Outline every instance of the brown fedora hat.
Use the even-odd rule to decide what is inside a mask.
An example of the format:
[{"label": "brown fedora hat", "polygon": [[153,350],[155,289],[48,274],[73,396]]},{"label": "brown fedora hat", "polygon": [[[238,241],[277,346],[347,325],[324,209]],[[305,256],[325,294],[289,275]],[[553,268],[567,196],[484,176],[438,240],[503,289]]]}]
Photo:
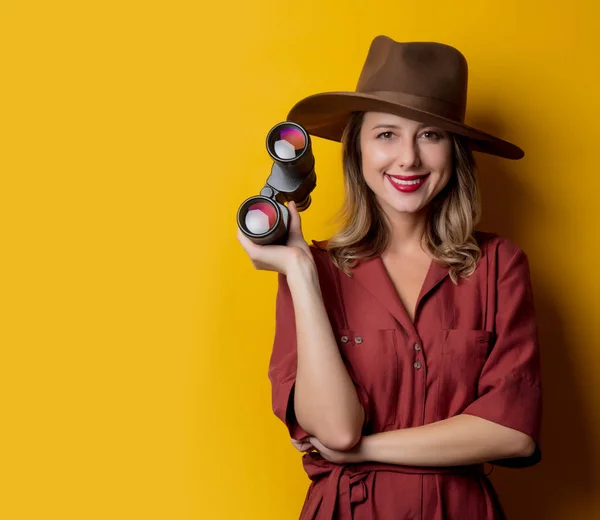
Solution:
[{"label": "brown fedora hat", "polygon": [[339,142],[352,111],[371,111],[391,113],[413,120],[437,126],[443,129],[467,137],[473,150],[510,159],[520,159],[525,156],[523,150],[514,144],[464,124],[467,97],[468,67],[466,59],[463,54],[452,46],[435,42],[397,42],[387,36],[379,35],[372,41],[355,92],[328,92],[311,95],[301,100],[290,111],[286,119],[299,123],[312,135]]}]

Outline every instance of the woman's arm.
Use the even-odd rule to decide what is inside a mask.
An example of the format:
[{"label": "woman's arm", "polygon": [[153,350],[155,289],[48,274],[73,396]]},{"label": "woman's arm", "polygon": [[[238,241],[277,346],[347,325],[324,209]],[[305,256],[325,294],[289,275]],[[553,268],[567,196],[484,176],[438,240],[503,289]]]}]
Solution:
[{"label": "woman's arm", "polygon": [[[274,413],[288,426],[290,433],[296,436],[310,433],[319,437],[325,445],[333,449],[349,449],[360,440],[365,413],[352,380],[348,374],[335,339],[321,292],[317,267],[310,248],[304,239],[301,226],[301,218],[293,201],[288,206],[290,213],[289,236],[285,245],[256,245],[238,229],[237,236],[256,269],[278,272],[277,315],[275,337],[269,368],[269,375],[272,385]],[[293,403],[295,418],[287,416]],[[294,402],[290,403],[292,391]]]},{"label": "woman's arm", "polygon": [[422,426],[380,433],[364,437],[362,448],[365,460],[395,464],[421,466],[449,466],[474,464],[508,458],[532,455],[536,445],[529,436],[520,432],[478,417],[467,415],[459,415],[441,421]]},{"label": "woman's arm", "polygon": [[297,370],[294,394],[294,406],[297,420],[305,431],[314,433],[324,445],[332,449],[342,450],[351,449],[360,439],[365,413],[358,398],[354,384],[347,371],[337,345],[322,297],[316,268],[314,264],[299,258],[287,275],[287,281],[293,300],[297,340]]},{"label": "woman's arm", "polygon": [[[311,437],[305,441],[310,443],[328,460],[338,463],[377,462],[411,466],[450,466],[467,465],[517,457],[528,457],[535,451],[535,444],[531,437],[518,431],[481,418],[464,414],[422,426],[379,433],[362,437],[361,442],[352,449],[344,451],[334,451],[323,445],[318,438]],[[308,446],[299,443],[296,447],[305,451]]]}]

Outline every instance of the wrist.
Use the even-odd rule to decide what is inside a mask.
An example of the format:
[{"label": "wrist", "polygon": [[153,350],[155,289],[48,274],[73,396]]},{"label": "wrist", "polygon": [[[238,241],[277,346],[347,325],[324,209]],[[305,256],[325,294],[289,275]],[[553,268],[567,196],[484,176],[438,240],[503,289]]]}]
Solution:
[{"label": "wrist", "polygon": [[292,292],[296,288],[304,288],[312,286],[319,288],[318,272],[315,264],[313,260],[307,257],[297,257],[287,269],[286,278]]},{"label": "wrist", "polygon": [[381,455],[381,442],[386,440],[382,439],[382,435],[385,437],[384,433],[376,433],[363,436],[362,439],[360,450],[361,459],[365,462],[387,462]]},{"label": "wrist", "polygon": [[359,452],[360,462],[376,462],[373,453],[373,435],[364,435],[361,440],[360,445]]}]

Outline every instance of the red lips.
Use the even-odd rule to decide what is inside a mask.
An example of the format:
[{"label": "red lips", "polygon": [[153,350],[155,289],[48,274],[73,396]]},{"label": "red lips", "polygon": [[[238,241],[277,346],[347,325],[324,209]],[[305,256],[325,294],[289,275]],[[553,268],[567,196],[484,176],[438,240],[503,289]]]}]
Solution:
[{"label": "red lips", "polygon": [[[429,175],[430,174],[423,175],[403,176],[386,174],[386,177],[390,177],[389,181],[392,186],[397,190],[404,193],[409,193],[414,192],[420,188],[425,182]],[[399,184],[390,179],[392,178],[404,181],[419,181],[409,184]]]},{"label": "red lips", "polygon": [[394,178],[407,181],[414,180],[424,177],[423,178],[430,174],[421,175],[417,175],[407,176],[396,175],[386,174],[387,175]]}]

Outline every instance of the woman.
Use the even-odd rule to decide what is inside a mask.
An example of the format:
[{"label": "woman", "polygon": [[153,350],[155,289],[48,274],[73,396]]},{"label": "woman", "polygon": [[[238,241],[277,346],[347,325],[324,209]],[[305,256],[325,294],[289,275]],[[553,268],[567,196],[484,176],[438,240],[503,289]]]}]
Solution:
[{"label": "woman", "polygon": [[467,86],[467,60],[451,46],[430,42],[400,43],[382,35],[373,40],[356,91],[318,94],[297,102],[287,118],[303,125],[312,135],[342,141],[346,194],[341,231],[332,239],[309,246],[303,238],[299,213],[290,202],[291,228],[287,246],[256,246],[238,232],[238,237],[256,268],[279,272],[275,337],[269,370],[275,414],[286,424],[295,446],[303,452],[303,465],[311,480],[300,519],[499,519],[505,516],[483,468],[483,462],[516,467],[530,466],[540,461],[541,385],[538,343],[527,255],[515,244],[494,234],[473,231],[479,215],[479,198],[472,149],[514,160],[524,156],[521,148],[464,124]]}]

